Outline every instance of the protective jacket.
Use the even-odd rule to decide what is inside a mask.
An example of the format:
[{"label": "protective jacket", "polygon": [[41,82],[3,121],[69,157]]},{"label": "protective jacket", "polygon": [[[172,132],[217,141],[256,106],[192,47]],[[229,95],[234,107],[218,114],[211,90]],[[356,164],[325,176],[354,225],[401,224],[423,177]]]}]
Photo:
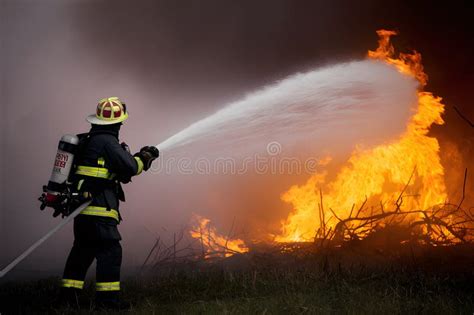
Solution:
[{"label": "protective jacket", "polygon": [[88,134],[79,135],[81,143],[77,155],[76,167],[74,182],[76,182],[78,191],[82,194],[89,194],[92,198],[92,203],[81,214],[78,218],[84,215],[95,216],[100,221],[115,225],[120,222],[119,203],[126,200],[120,183],[128,183],[132,176],[140,174],[143,168],[143,163],[138,157],[134,157],[120,145],[118,135],[120,124],[116,126],[102,126],[94,125]]}]

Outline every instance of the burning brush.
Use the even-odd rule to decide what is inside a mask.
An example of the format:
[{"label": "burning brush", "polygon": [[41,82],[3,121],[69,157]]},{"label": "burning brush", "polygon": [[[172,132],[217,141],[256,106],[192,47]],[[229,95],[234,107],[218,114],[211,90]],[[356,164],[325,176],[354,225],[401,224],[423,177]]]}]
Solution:
[{"label": "burning brush", "polygon": [[233,225],[227,237],[220,235],[212,225],[210,220],[195,214],[193,220],[195,222],[190,232],[191,237],[199,240],[202,251],[202,255],[204,258],[217,257],[228,257],[238,253],[243,253],[248,252],[248,248],[242,239],[233,239],[231,235],[233,229]]},{"label": "burning brush", "polygon": [[[347,241],[362,240],[382,231],[403,231],[398,240],[399,243],[413,241],[433,245],[449,245],[474,241],[474,217],[471,211],[462,208],[466,183],[467,169],[465,174],[463,188],[463,199],[457,204],[449,203],[444,175],[439,153],[440,147],[437,139],[428,135],[431,126],[444,124],[442,117],[445,107],[440,98],[424,90],[428,79],[421,62],[421,56],[417,51],[410,54],[401,53],[397,56],[389,40],[396,32],[379,29],[379,45],[376,50],[368,52],[368,58],[391,65],[402,73],[419,81],[416,111],[412,116],[403,134],[397,139],[367,150],[357,149],[331,182],[326,181],[327,173],[319,173],[312,176],[304,185],[292,187],[282,195],[281,199],[293,206],[293,210],[282,224],[281,233],[274,238],[277,243],[314,242],[337,245]],[[241,239],[233,240],[218,235],[208,219],[196,217],[198,223],[190,233],[192,237],[201,241],[206,258],[210,252],[224,252],[226,257],[238,252],[245,252],[249,250]]]},{"label": "burning brush", "polygon": [[412,117],[403,135],[398,139],[366,151],[356,150],[332,182],[325,182],[326,173],[313,175],[304,186],[294,186],[282,195],[282,200],[293,205],[294,210],[283,224],[282,233],[275,239],[280,242],[308,241],[316,236],[317,239],[342,241],[365,238],[376,230],[395,225],[410,228],[410,234],[417,239],[430,244],[447,245],[459,242],[469,242],[473,240],[473,217],[470,212],[448,202],[443,166],[440,161],[438,140],[428,135],[430,128],[433,124],[444,124],[442,117],[444,110],[441,98],[423,90],[429,77],[424,73],[420,53],[395,55],[394,49],[389,38],[397,33],[379,29],[379,47],[374,51],[369,51],[368,57],[394,66],[402,73],[419,81],[417,111]]}]

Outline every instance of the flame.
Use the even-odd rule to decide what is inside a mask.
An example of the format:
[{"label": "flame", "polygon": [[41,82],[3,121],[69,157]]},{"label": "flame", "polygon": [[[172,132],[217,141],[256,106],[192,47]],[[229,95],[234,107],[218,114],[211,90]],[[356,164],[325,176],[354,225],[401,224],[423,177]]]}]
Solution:
[{"label": "flame", "polygon": [[211,220],[195,214],[193,219],[196,223],[189,232],[192,238],[200,240],[203,250],[204,258],[208,258],[212,256],[220,256],[229,257],[237,253],[243,253],[248,252],[248,248],[242,239],[231,239],[218,234],[215,228],[211,224]]},{"label": "flame", "polygon": [[[385,205],[394,205],[401,191],[406,190],[401,209],[427,209],[446,202],[447,197],[443,166],[441,165],[439,153],[439,144],[436,138],[428,136],[429,129],[434,124],[442,125],[444,109],[441,98],[423,90],[426,85],[428,78],[423,69],[420,54],[416,51],[410,54],[400,53],[397,57],[389,38],[397,33],[393,31],[381,30],[376,32],[379,36],[378,49],[368,52],[368,58],[391,64],[405,75],[415,78],[419,82],[417,110],[410,120],[404,133],[397,139],[389,143],[365,150],[357,148],[332,182],[326,183],[326,173],[314,174],[304,185],[292,187],[281,196],[282,201],[292,204],[293,210],[282,224],[281,234],[276,237],[276,241],[283,242],[308,241],[314,238],[323,225],[325,229],[335,229],[338,221],[336,217],[346,218],[362,204],[379,204],[381,199]],[[381,211],[369,206],[362,211]]]}]

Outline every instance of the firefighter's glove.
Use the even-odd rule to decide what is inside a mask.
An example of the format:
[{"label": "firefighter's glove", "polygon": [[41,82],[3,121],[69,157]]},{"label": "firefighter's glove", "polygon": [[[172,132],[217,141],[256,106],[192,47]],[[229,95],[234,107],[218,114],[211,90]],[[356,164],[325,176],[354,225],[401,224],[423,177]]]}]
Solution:
[{"label": "firefighter's glove", "polygon": [[60,206],[55,206],[57,207],[54,207],[53,217],[56,217],[65,212],[65,209],[64,208]]},{"label": "firefighter's glove", "polygon": [[60,215],[63,217],[67,215],[68,207],[67,200],[62,198],[62,201],[59,203],[49,206],[52,207],[54,209],[53,216],[54,217],[56,217]]},{"label": "firefighter's glove", "polygon": [[152,163],[155,159],[159,157],[159,152],[157,148],[153,146],[145,146],[139,152],[134,155],[135,156],[140,158],[144,165],[144,170],[146,171],[150,168]]}]

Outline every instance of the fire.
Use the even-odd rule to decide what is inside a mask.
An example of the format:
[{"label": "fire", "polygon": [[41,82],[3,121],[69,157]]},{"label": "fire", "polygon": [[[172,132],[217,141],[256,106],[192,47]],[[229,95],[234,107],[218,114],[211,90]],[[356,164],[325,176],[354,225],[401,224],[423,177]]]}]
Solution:
[{"label": "fire", "polygon": [[248,248],[242,239],[231,239],[218,234],[215,228],[211,226],[211,221],[207,218],[195,214],[193,219],[196,223],[190,231],[191,237],[200,241],[202,248],[204,258],[208,258],[212,256],[219,256],[228,257],[238,253],[243,253],[248,252]]},{"label": "fire", "polygon": [[[395,55],[395,51],[390,42],[390,37],[397,34],[393,31],[379,30],[379,45],[376,51],[368,51],[368,58],[385,62],[397,68],[402,73],[419,81],[417,110],[410,120],[404,133],[397,140],[369,149],[356,149],[332,182],[326,183],[326,173],[313,175],[304,185],[292,187],[282,195],[281,199],[293,206],[293,211],[283,223],[281,233],[275,240],[282,242],[309,241],[313,239],[322,230],[335,230],[340,218],[345,218],[356,212],[360,205],[367,205],[361,210],[363,215],[371,215],[383,212],[383,204],[387,207],[397,205],[400,210],[429,209],[445,203],[447,198],[443,167],[440,161],[439,144],[436,138],[428,136],[429,129],[434,124],[440,125],[444,123],[442,116],[444,109],[441,98],[423,90],[428,80],[421,63],[421,55],[417,52]],[[411,222],[422,214],[416,213],[407,217]],[[399,198],[401,191],[405,191],[404,197]]]}]

